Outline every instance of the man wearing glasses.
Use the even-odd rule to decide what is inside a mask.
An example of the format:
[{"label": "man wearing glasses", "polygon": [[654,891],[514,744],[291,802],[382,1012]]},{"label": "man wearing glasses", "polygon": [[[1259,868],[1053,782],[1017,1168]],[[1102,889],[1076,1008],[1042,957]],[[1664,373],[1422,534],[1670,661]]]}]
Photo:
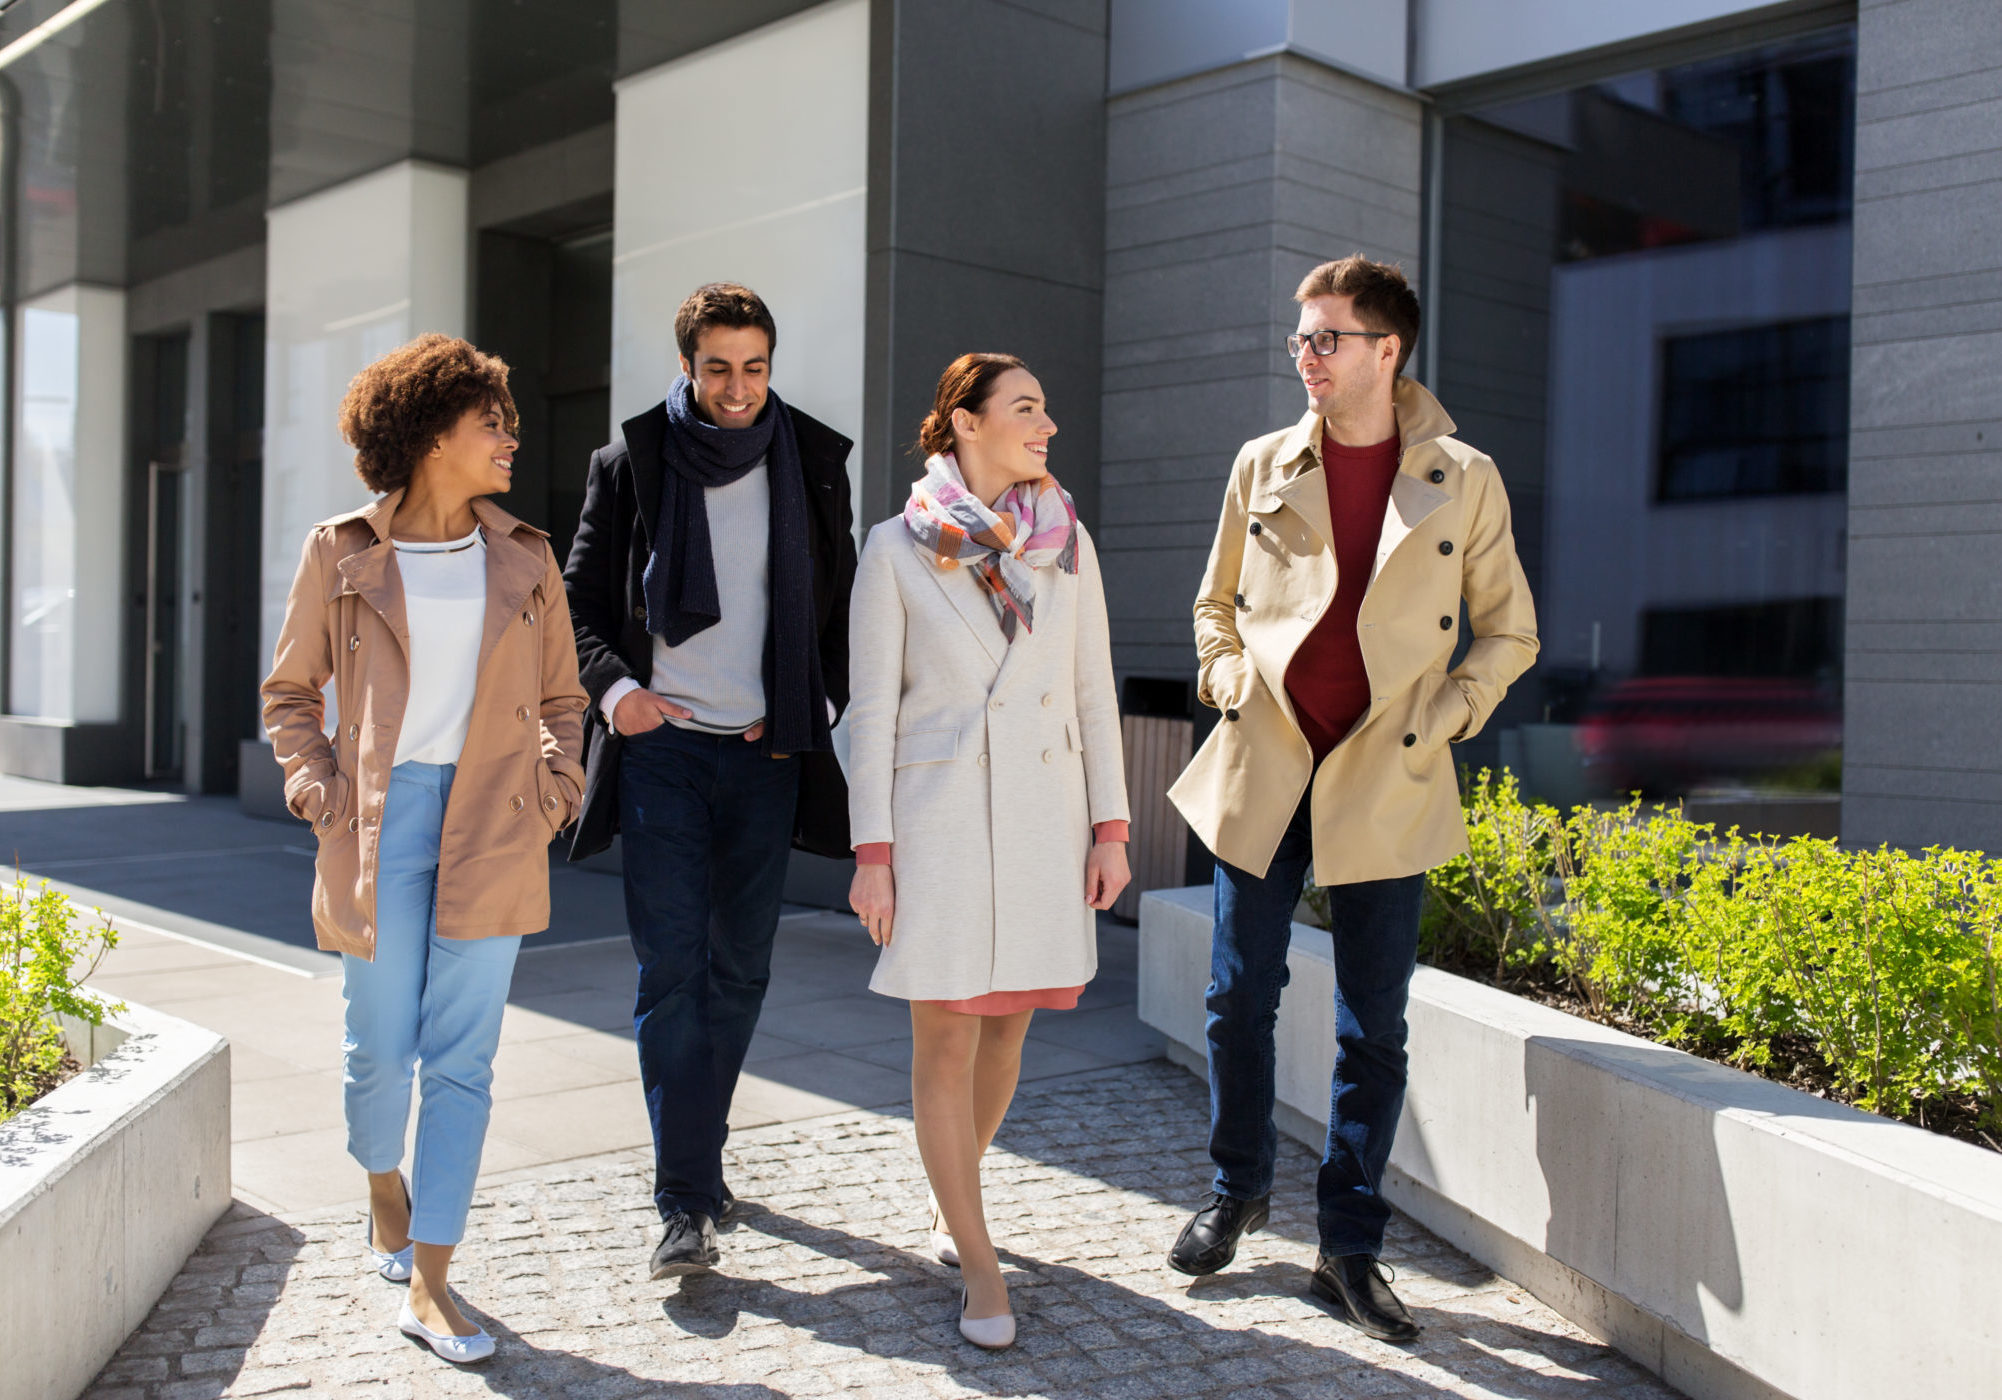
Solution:
[{"label": "man wearing glasses", "polygon": [[[1177,1238],[1169,1263],[1184,1274],[1208,1275],[1231,1263],[1242,1235],[1265,1224],[1274,1169],[1274,1030],[1294,909],[1309,871],[1329,895],[1337,987],[1330,1125],[1317,1182],[1319,1250],[1310,1288],[1340,1317],[1381,1340],[1406,1341],[1419,1332],[1377,1261],[1390,1211],[1379,1190],[1406,1089],[1406,995],[1415,964],[1424,872],[1468,849],[1450,744],[1475,734],[1538,651],[1532,600],[1515,552],[1508,501],[1493,461],[1450,436],[1455,426],[1430,392],[1402,375],[1419,331],[1419,303],[1398,268],[1356,255],[1315,268],[1297,289],[1298,332],[1285,340],[1307,395],[1307,412],[1295,426],[1248,442],[1236,457],[1195,613],[1200,698],[1224,716],[1170,795],[1216,857],[1212,979],[1206,995],[1214,1194]],[[1461,641],[1461,600],[1469,635],[1459,665],[1448,666]]]}]

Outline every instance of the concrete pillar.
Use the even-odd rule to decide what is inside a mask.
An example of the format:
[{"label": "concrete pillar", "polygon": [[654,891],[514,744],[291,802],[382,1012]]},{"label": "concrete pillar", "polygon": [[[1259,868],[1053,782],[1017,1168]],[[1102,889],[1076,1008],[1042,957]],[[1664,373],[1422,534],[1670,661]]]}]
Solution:
[{"label": "concrete pillar", "polygon": [[1123,674],[1192,678],[1195,666],[1190,609],[1213,537],[1224,484],[1242,441],[1296,422],[1306,403],[1282,344],[1297,318],[1290,294],[1306,271],[1324,260],[1357,251],[1401,262],[1415,283],[1419,269],[1422,151],[1421,103],[1411,94],[1286,51],[1119,95],[1109,103],[1104,340],[1103,460],[1099,527],[1117,669]]},{"label": "concrete pillar", "polygon": [[1865,0],[1859,12],[1843,836],[1848,844],[1947,844],[2002,852],[2002,761],[1997,760],[1996,719],[2002,712],[2002,572],[1994,564],[2002,538],[2002,250],[2002,173],[1994,150],[2002,116],[2002,10],[1989,0]]},{"label": "concrete pillar", "polygon": [[424,331],[463,335],[467,328],[468,238],[465,172],[405,161],[271,210],[268,216],[265,429],[261,587],[263,656],[271,656],[305,533],[317,521],[365,503],[371,495],[353,472],[353,452],[338,437],[338,409],[351,377],[372,360]]},{"label": "concrete pillar", "polygon": [[683,298],[701,283],[728,279],[752,287],[769,305],[778,329],[772,383],[781,397],[854,439],[860,436],[862,414],[869,0],[835,0],[621,81],[617,87],[611,421],[606,432],[660,400],[678,371],[672,321]]},{"label": "concrete pillar", "polygon": [[18,350],[15,453],[8,524],[11,532],[9,714],[67,723],[111,723],[120,719],[124,528],[126,433],[126,297],[118,289],[72,284],[20,303],[13,318]]},{"label": "concrete pillar", "polygon": [[1097,527],[1101,294],[1104,241],[1103,149],[1107,8],[1103,0],[1050,0],[1030,6],[985,0],[874,0],[872,14],[866,486],[857,511],[866,523],[898,511],[922,466],[911,449],[941,372],[961,352],[999,351],[1021,355],[1039,375],[1060,431],[1053,443],[1050,470],[1071,492],[1088,524]]}]

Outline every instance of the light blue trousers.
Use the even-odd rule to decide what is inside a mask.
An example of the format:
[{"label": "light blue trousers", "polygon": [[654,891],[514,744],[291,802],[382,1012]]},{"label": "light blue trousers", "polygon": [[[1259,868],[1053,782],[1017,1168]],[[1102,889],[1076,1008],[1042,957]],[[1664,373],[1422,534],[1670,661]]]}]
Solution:
[{"label": "light blue trousers", "polygon": [[411,762],[394,767],[383,813],[377,884],[377,938],[373,962],[344,954],[344,1101],[351,1154],[367,1172],[395,1171],[403,1160],[414,1070],[421,1094],[411,1181],[413,1240],[432,1245],[457,1245],[463,1237],[490,1115],[492,1067],[520,938],[516,935],[468,940],[441,938],[436,932],[435,909],[441,828],[455,767]]}]

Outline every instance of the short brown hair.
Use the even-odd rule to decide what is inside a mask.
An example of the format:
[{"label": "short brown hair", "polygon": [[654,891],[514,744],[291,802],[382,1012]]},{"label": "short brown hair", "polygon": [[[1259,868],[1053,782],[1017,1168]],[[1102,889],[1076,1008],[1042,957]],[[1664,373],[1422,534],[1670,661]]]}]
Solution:
[{"label": "short brown hair", "polygon": [[1359,253],[1321,264],[1306,275],[1293,296],[1300,304],[1316,297],[1332,295],[1351,297],[1356,319],[1368,330],[1394,333],[1400,340],[1397,372],[1402,375],[1420,331],[1420,305],[1399,264],[1379,262]]},{"label": "short brown hair", "polygon": [[468,412],[493,406],[511,434],[518,431],[518,414],[508,386],[509,367],[499,358],[482,352],[463,339],[428,332],[376,360],[351,379],[340,409],[339,430],[344,441],[356,449],[355,472],[370,490],[384,494],[407,486],[421,457]]},{"label": "short brown hair", "polygon": [[953,412],[962,408],[976,414],[982,411],[992,394],[994,381],[1010,369],[1029,369],[1021,359],[1007,353],[973,352],[958,356],[943,372],[936,388],[934,406],[920,425],[918,447],[926,457],[951,451],[954,445]]},{"label": "short brown hair", "polygon": [[753,327],[763,330],[767,337],[769,354],[776,349],[776,330],[774,320],[762,299],[747,287],[731,282],[713,282],[699,287],[684,300],[675,316],[674,331],[680,356],[693,364],[701,331],[713,327],[737,328]]}]

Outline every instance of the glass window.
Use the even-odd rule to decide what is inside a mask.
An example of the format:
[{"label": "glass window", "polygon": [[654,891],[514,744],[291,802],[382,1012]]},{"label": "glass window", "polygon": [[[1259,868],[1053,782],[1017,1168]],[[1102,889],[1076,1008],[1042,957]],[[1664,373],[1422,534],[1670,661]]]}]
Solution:
[{"label": "glass window", "polygon": [[1525,774],[1532,785],[1566,797],[1639,788],[1669,796],[1713,785],[1825,785],[1837,772],[1845,550],[1855,64],[1853,31],[1845,28],[1687,64],[1613,75],[1592,84],[1446,118],[1441,135],[1434,386],[1467,442],[1495,456],[1514,501],[1519,545],[1538,601],[1544,650],[1495,721],[1499,727],[1548,723],[1571,732],[1569,745],[1519,734],[1509,754],[1537,753],[1551,772]]}]

